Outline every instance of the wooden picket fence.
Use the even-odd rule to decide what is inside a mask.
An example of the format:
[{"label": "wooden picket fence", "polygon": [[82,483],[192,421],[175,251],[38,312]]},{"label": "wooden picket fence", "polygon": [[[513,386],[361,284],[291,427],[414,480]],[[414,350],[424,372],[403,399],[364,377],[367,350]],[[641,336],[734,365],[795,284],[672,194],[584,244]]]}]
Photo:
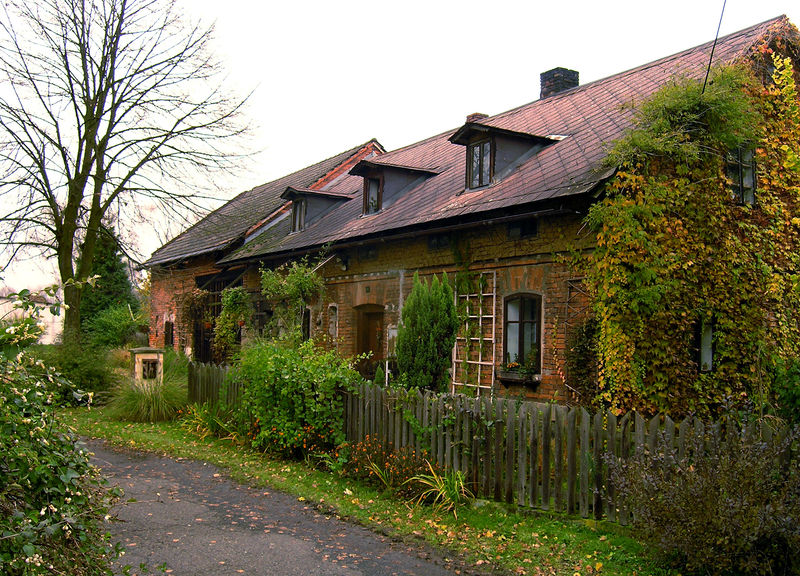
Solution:
[{"label": "wooden picket fence", "polygon": [[[386,390],[365,383],[357,392],[345,396],[346,432],[349,441],[357,442],[373,436],[395,449],[412,445],[416,452],[432,459],[440,465],[463,473],[476,496],[538,509],[563,512],[628,524],[631,515],[617,499],[607,463],[611,457],[628,457],[641,449],[655,450],[664,446],[674,446],[680,459],[694,449],[693,437],[706,438],[709,446],[717,445],[729,431],[718,423],[707,426],[696,418],[675,422],[667,416],[656,416],[647,420],[635,412],[619,417],[607,410],[592,414],[582,408],[489,397],[470,398],[463,396]],[[741,437],[763,438],[782,433],[769,428],[742,431]]]},{"label": "wooden picket fence", "polygon": [[[387,448],[412,447],[418,455],[430,459],[443,467],[463,473],[473,493],[479,497],[537,509],[578,514],[585,518],[605,519],[625,525],[631,520],[629,511],[618,501],[607,463],[613,458],[627,458],[639,450],[648,449],[652,454],[670,445],[681,459],[696,448],[695,439],[704,439],[700,449],[716,449],[731,433],[738,439],[780,439],[789,429],[754,423],[746,430],[734,430],[719,423],[706,423],[690,417],[678,423],[663,414],[647,419],[635,412],[619,417],[608,410],[592,414],[582,408],[487,396],[472,398],[464,396],[415,391],[390,390],[364,383],[355,392],[343,393],[346,437],[351,443],[377,437]],[[218,404],[223,389],[228,406],[240,402],[241,390],[234,384],[222,385],[230,367],[191,362],[189,366],[189,402]]]},{"label": "wooden picket fence", "polygon": [[232,405],[237,404],[242,393],[237,383],[230,383],[226,386],[223,386],[225,379],[230,367],[226,365],[217,365],[209,363],[190,362],[188,366],[188,399],[189,403],[203,404],[207,402],[217,404],[220,400],[220,391],[225,389],[225,404]]}]

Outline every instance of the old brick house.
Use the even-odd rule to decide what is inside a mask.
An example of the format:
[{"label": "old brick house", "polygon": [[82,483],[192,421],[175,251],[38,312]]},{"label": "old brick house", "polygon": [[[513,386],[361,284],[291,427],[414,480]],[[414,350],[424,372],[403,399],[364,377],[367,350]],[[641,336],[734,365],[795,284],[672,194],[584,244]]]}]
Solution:
[{"label": "old brick house", "polygon": [[[712,52],[712,42],[579,87],[577,72],[559,68],[543,73],[540,99],[495,116],[472,113],[461,127],[388,153],[374,140],[278,180],[245,192],[155,252],[147,264],[152,273],[151,345],[191,347],[195,356],[207,360],[209,335],[203,318],[182,318],[179,296],[199,286],[217,295],[224,287],[241,285],[258,295],[260,266],[271,266],[328,248],[320,270],[327,283],[326,297],[309,311],[308,328],[311,334],[329,334],[345,356],[369,352],[379,361],[391,356],[401,309],[416,271],[422,276],[443,272],[462,278],[457,297],[470,313],[453,353],[453,385],[471,387],[482,393],[510,388],[547,400],[565,392],[564,360],[567,334],[585,316],[587,303],[579,278],[571,273],[565,256],[593,248],[593,238],[582,228],[585,214],[615,171],[604,163],[607,147],[630,126],[634,107],[675,76],[703,78]],[[717,40],[713,61],[724,64],[745,57],[757,42],[787,20],[780,17]],[[515,361],[535,368],[538,374],[528,383],[503,370],[505,364]],[[264,303],[257,303],[257,320],[269,315]]]}]

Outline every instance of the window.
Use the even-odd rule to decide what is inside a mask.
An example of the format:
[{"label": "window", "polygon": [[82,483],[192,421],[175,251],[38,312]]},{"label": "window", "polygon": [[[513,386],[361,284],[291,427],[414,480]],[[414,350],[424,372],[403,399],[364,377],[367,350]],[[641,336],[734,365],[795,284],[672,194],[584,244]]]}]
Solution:
[{"label": "window", "polygon": [[507,298],[505,304],[504,345],[504,357],[506,364],[514,362],[532,368],[539,373],[541,369],[541,297],[534,295],[518,295]]},{"label": "window", "polygon": [[701,319],[695,326],[695,356],[700,372],[709,372],[713,370],[714,340],[713,320]]},{"label": "window", "polygon": [[363,214],[372,214],[380,211],[382,203],[382,185],[383,183],[381,178],[365,178],[364,201]]},{"label": "window", "polygon": [[297,232],[303,230],[305,226],[306,208],[306,200],[302,199],[297,199],[293,201],[292,222],[292,232]]},{"label": "window", "polygon": [[730,188],[732,197],[740,204],[754,205],[755,201],[755,190],[756,186],[754,156],[754,152],[752,148],[746,147],[741,147],[737,149],[729,152],[726,158],[726,175],[730,182]]},{"label": "window", "polygon": [[508,226],[508,238],[511,240],[516,240],[536,237],[538,234],[538,218],[531,218],[526,220],[510,223]]},{"label": "window", "polygon": [[164,348],[174,348],[174,326],[173,322],[165,321],[164,326]]},{"label": "window", "polygon": [[338,307],[334,304],[330,304],[328,308],[328,334],[330,338],[334,341],[336,341],[338,337]]},{"label": "window", "polygon": [[491,140],[484,140],[470,144],[467,148],[467,188],[474,189],[486,186],[490,183],[492,174],[492,145]]},{"label": "window", "polygon": [[427,239],[428,247],[429,251],[435,251],[450,248],[450,236],[447,234],[436,234],[434,235],[429,235]]},{"label": "window", "polygon": [[357,248],[357,252],[358,260],[362,262],[364,261],[368,261],[377,259],[378,255],[378,248],[374,246],[362,246]]}]

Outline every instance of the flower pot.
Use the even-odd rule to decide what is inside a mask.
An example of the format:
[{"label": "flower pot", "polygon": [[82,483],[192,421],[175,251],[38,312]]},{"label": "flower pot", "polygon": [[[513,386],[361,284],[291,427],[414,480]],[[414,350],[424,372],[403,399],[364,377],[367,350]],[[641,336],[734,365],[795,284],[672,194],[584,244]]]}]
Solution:
[{"label": "flower pot", "polygon": [[522,385],[536,388],[541,381],[541,374],[532,374],[516,371],[502,370],[498,369],[496,372],[496,378],[506,386],[517,385]]}]

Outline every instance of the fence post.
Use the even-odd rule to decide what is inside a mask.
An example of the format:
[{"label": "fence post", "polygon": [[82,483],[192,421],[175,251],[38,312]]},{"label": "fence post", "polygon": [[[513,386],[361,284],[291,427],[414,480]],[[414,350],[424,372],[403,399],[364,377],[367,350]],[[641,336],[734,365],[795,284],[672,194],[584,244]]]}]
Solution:
[{"label": "fence post", "polygon": [[574,514],[576,509],[576,495],[575,491],[576,479],[576,458],[577,438],[576,421],[578,410],[572,407],[567,414],[567,490],[567,510],[568,514]]},{"label": "fence post", "polygon": [[581,455],[580,468],[580,513],[583,518],[589,517],[589,473],[591,452],[590,451],[590,425],[591,417],[588,411],[584,408],[581,409],[580,440],[580,451]]}]

